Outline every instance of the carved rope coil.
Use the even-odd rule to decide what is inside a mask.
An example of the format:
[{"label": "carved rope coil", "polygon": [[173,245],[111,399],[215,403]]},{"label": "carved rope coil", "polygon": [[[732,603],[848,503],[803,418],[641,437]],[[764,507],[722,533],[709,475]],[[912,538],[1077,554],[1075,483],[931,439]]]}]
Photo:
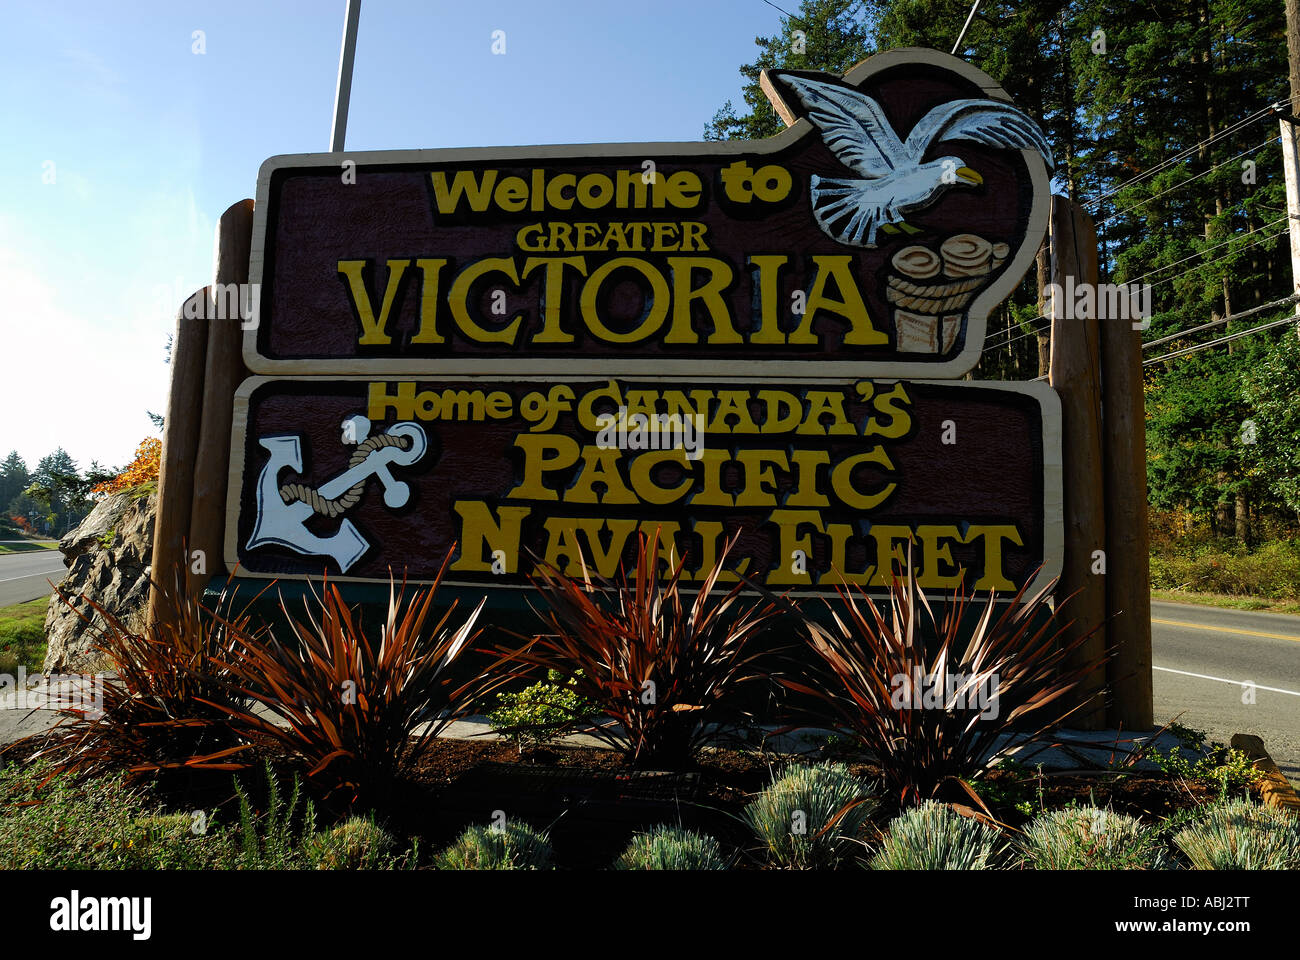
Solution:
[{"label": "carved rope coil", "polygon": [[[315,513],[324,515],[332,519],[344,513],[358,502],[364,490],[365,482],[364,478],[337,498],[329,499],[321,496],[317,490],[300,483],[286,484],[280,488],[280,496],[286,505],[296,502],[306,502]],[[410,448],[405,438],[384,434],[368,438],[359,444],[350,459],[348,469],[352,469],[365,460],[371,452],[387,447]]]}]

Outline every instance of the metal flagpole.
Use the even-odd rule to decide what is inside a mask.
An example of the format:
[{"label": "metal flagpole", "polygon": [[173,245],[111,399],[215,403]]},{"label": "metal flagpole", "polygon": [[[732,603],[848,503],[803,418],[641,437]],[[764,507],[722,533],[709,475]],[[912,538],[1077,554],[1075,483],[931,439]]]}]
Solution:
[{"label": "metal flagpole", "polygon": [[344,148],[360,9],[361,0],[347,0],[344,32],[339,67],[332,129],[330,139],[330,152],[342,152]]}]

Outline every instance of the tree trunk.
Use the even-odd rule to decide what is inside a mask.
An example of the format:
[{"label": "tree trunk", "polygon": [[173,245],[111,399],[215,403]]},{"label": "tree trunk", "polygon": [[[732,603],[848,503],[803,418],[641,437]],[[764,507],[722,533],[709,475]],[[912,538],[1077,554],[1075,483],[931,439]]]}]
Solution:
[{"label": "tree trunk", "polygon": [[[1217,537],[1232,537],[1235,533],[1234,504],[1230,501],[1224,500],[1215,504],[1214,530]],[[1220,486],[1226,486],[1228,481],[1226,474],[1220,473],[1216,479]]]},{"label": "tree trunk", "polygon": [[[1036,275],[1038,292],[1038,311],[1041,316],[1047,316],[1050,308],[1047,295],[1047,288],[1051,281],[1050,276],[1051,267],[1049,241],[1045,239],[1036,256]],[[1050,323],[1036,323],[1038,330],[1035,337],[1037,346],[1037,377],[1047,377],[1050,370],[1051,331]]]}]

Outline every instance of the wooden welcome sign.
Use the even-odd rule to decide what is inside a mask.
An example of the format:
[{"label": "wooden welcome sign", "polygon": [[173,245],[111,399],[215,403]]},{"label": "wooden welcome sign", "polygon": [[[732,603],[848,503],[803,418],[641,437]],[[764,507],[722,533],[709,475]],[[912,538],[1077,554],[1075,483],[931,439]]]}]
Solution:
[{"label": "wooden welcome sign", "polygon": [[306,155],[269,159],[260,174],[251,266],[257,322],[245,325],[244,361],[255,374],[236,396],[226,539],[227,562],[255,576],[429,579],[453,542],[452,580],[472,586],[523,587],[536,561],[611,575],[635,548],[635,532],[661,530],[665,555],[699,577],[733,536],[732,574],[796,592],[826,592],[843,578],[879,591],[910,543],[922,586],[1010,590],[1059,571],[1062,549],[1058,399],[1045,384],[927,382],[968,372],[982,351],[987,314],[1019,282],[1039,247],[1045,226],[1050,153],[1041,132],[985,75],[950,56],[915,49],[877,56],[841,78],[777,71],[762,81],[790,129],[763,142],[553,147]]},{"label": "wooden welcome sign", "polygon": [[911,543],[920,586],[946,590],[968,578],[975,589],[1011,590],[1027,582],[1045,558],[1060,557],[1058,412],[1055,394],[1044,384],[863,381],[817,385],[613,380],[258,379],[243,385],[236,406],[240,499],[228,546],[245,573],[269,576],[319,576],[324,565],[347,578],[386,580],[390,572],[431,579],[453,542],[460,543],[449,581],[478,586],[524,586],[534,557],[576,576],[583,565],[609,578],[636,543],[636,532],[660,533],[665,559],[686,561],[684,581],[704,579],[728,539],[738,538],[728,563],[738,573],[774,588],[833,588],[841,580],[883,589]]},{"label": "wooden welcome sign", "polygon": [[614,376],[953,377],[971,370],[982,348],[987,314],[1019,282],[1039,248],[1047,217],[1047,146],[1033,121],[1013,107],[985,75],[961,62],[926,50],[873,57],[842,80],[794,73],[770,74],[765,80],[783,114],[809,118],[766,141],[322,154],[271,158],[259,176],[250,276],[258,295],[258,322],[245,333],[245,362],[251,371],[272,374],[602,374]]}]

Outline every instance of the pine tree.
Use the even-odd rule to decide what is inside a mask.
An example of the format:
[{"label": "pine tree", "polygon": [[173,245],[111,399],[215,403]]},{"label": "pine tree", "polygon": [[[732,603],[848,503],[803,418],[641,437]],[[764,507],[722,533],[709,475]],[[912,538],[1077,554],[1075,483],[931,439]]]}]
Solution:
[{"label": "pine tree", "polygon": [[29,473],[25,462],[16,450],[12,450],[0,465],[0,510],[7,508],[13,499],[22,493],[29,484]]}]

